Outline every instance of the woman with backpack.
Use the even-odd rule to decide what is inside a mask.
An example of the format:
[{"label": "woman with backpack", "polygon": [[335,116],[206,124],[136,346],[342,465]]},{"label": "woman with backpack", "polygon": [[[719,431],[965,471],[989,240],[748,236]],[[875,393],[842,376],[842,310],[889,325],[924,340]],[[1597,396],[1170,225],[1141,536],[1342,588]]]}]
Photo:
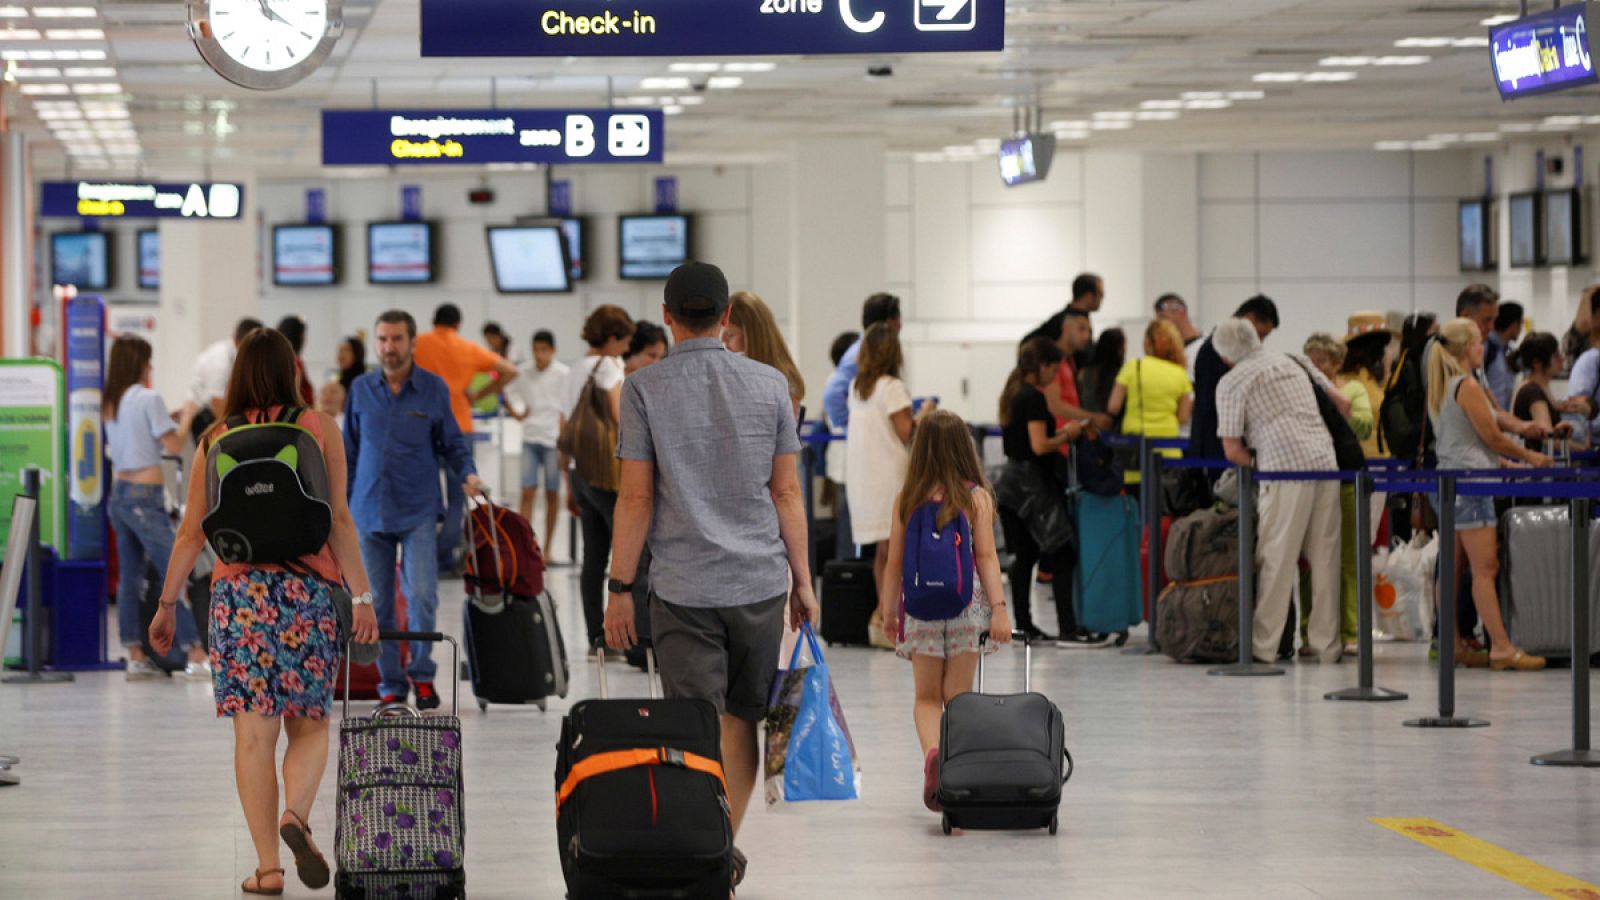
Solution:
[{"label": "woman with backpack", "polygon": [[888,552],[890,562],[880,582],[880,611],[886,634],[896,641],[896,654],[912,663],[915,682],[914,722],[924,759],[924,804],[936,812],[938,745],[943,708],[953,697],[972,689],[983,634],[991,638],[989,652],[1012,638],[994,535],[995,506],[966,423],[954,413],[934,410],[923,419],[913,439],[908,480],[896,499]]},{"label": "woman with backpack", "polygon": [[[164,654],[173,643],[177,602],[207,538],[201,522],[211,514],[210,465],[223,471],[286,460],[284,452],[268,460],[236,459],[223,450],[244,445],[225,442],[232,431],[251,427],[297,429],[288,446],[297,448],[292,477],[309,486],[325,485],[326,496],[307,496],[307,502],[326,505],[331,524],[321,548],[280,565],[218,561],[212,573],[210,656],[218,717],[232,718],[235,737],[234,767],[240,800],[258,858],[257,871],[240,886],[246,894],[282,894],[285,870],[279,866],[279,838],[291,847],[300,880],[312,889],[327,885],[330,867],[312,840],[308,822],[327,761],[333,692],[342,639],[368,644],[377,641],[378,627],[355,526],[346,501],[347,470],[343,436],[326,414],[297,407],[296,358],[290,343],[277,330],[257,329],[240,343],[226,394],[222,420],[203,435],[193,462],[185,511],[169,561],[158,612],[149,630],[152,647]],[[343,583],[354,595],[350,633],[344,633],[333,590]],[[283,811],[280,817],[276,749],[280,730],[288,735],[282,766]],[[263,538],[283,539],[285,529],[264,522]],[[321,457],[312,461],[301,449],[312,439]]]},{"label": "woman with backpack", "polygon": [[[152,348],[142,337],[124,335],[112,344],[102,397],[106,445],[115,475],[107,508],[115,533],[119,567],[117,602],[119,635],[128,655],[126,679],[133,682],[161,677],[161,671],[144,653],[140,631],[140,600],[148,567],[154,567],[159,581],[165,581],[167,565],[175,539],[175,530],[166,505],[162,456],[180,454],[183,442],[161,396],[151,388]],[[208,680],[213,676],[192,615],[187,613],[177,621],[178,641],[189,653],[183,676]]]}]

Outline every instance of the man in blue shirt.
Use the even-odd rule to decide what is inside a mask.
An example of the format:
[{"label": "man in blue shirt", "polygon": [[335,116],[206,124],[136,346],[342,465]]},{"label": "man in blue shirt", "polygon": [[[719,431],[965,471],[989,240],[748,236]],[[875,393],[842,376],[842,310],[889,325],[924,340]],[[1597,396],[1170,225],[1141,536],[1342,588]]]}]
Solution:
[{"label": "man in blue shirt", "polygon": [[[408,313],[392,309],[378,317],[375,330],[381,370],[365,373],[351,384],[344,429],[349,475],[350,508],[361,536],[362,559],[369,573],[380,629],[394,630],[396,550],[403,547],[404,585],[408,601],[409,631],[434,631],[437,605],[437,525],[442,507],[439,473],[441,465],[466,485],[468,495],[480,496],[481,487],[470,448],[453,415],[449,389],[441,377],[413,365],[417,324]],[[435,709],[441,704],[433,685],[435,670],[430,643],[412,643],[409,671],[402,670],[398,645],[385,641],[379,661],[382,702],[404,701],[408,694],[408,677],[419,709]]]},{"label": "man in blue shirt", "polygon": [[1511,410],[1516,377],[1511,367],[1510,357],[1524,326],[1524,308],[1515,302],[1503,302],[1498,305],[1491,331],[1486,336],[1485,359],[1485,371],[1489,389],[1500,409]]},{"label": "man in blue shirt", "polygon": [[[836,430],[842,431],[848,428],[849,410],[848,400],[849,388],[858,371],[858,358],[861,342],[859,337],[845,353],[824,387],[823,404],[829,425]],[[886,293],[875,293],[865,301],[862,318],[862,333],[878,322],[888,322],[893,330],[898,333],[902,323],[899,297]]]}]

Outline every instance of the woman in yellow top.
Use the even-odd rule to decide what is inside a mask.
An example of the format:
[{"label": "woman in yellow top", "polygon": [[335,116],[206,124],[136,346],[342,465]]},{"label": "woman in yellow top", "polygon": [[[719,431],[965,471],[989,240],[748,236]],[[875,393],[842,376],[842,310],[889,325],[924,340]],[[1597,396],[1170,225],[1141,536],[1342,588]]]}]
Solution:
[{"label": "woman in yellow top", "polygon": [[[1118,374],[1106,410],[1112,417],[1122,415],[1122,433],[1126,435],[1143,435],[1155,438],[1174,438],[1179,436],[1181,427],[1189,422],[1194,406],[1193,385],[1189,378],[1182,336],[1177,327],[1167,320],[1157,319],[1147,327],[1144,340],[1145,357],[1126,362]],[[1139,484],[1139,471],[1133,470],[1125,474],[1125,484]],[[1162,451],[1162,456],[1175,457],[1181,455],[1179,451]]]},{"label": "woman in yellow top", "polygon": [[[1381,410],[1385,394],[1383,386],[1387,379],[1387,350],[1393,337],[1383,312],[1357,312],[1349,317],[1347,332],[1344,342],[1346,353],[1335,382],[1350,396],[1349,385],[1360,385],[1374,415]],[[1359,435],[1365,456],[1370,459],[1386,457],[1387,453],[1379,450],[1376,428],[1369,433]]]}]

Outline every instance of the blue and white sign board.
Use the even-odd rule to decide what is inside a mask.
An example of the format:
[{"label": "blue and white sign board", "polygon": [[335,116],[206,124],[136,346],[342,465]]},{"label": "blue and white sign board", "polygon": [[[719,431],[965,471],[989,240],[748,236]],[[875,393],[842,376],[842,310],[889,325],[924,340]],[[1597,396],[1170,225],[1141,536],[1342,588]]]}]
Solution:
[{"label": "blue and white sign board", "polygon": [[401,218],[409,223],[422,220],[422,189],[420,185],[402,185],[401,190]]},{"label": "blue and white sign board", "polygon": [[677,212],[678,202],[678,182],[676,176],[659,176],[654,179],[654,206],[656,214],[669,214]]},{"label": "blue and white sign board", "polygon": [[1596,74],[1591,51],[1591,3],[1581,2],[1533,15],[1490,29],[1490,52],[1497,85],[1503,100],[1542,94],[1600,82]]},{"label": "blue and white sign board", "polygon": [[238,219],[243,203],[243,186],[235,183],[196,183],[184,184],[124,182],[46,181],[40,187],[38,215],[45,217],[106,218],[151,218]]},{"label": "blue and white sign board", "polygon": [[502,163],[576,164],[587,163],[660,163],[663,154],[664,116],[659,110],[609,110],[507,109],[439,110],[408,109],[404,110],[324,110],[322,114],[323,165],[432,165]]},{"label": "blue and white sign board", "polygon": [[327,196],[326,189],[320,188],[311,188],[306,190],[306,216],[305,221],[312,224],[322,224],[326,222],[327,208]]},{"label": "blue and white sign board", "polygon": [[567,180],[551,180],[548,187],[547,210],[548,214],[552,216],[566,217],[572,215],[572,183]]},{"label": "blue and white sign board", "polygon": [[524,57],[697,56],[863,54],[995,51],[1003,50],[1005,0],[638,0],[623,7],[604,0],[570,0],[562,5],[525,0],[421,0],[421,55],[425,57]]},{"label": "blue and white sign board", "polygon": [[105,554],[107,486],[101,405],[104,376],[106,313],[104,302],[98,296],[79,296],[67,302],[63,310],[65,364],[64,369],[68,416],[68,502],[66,511],[67,559],[101,559]]}]

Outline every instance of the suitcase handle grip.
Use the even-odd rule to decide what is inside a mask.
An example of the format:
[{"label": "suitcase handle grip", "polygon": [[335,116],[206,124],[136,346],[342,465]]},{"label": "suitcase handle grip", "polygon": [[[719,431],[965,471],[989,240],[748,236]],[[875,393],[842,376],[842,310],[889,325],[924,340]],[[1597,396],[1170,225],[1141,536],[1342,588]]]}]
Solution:
[{"label": "suitcase handle grip", "polygon": [[441,643],[453,640],[441,632],[437,631],[380,631],[378,641],[410,641]]}]

